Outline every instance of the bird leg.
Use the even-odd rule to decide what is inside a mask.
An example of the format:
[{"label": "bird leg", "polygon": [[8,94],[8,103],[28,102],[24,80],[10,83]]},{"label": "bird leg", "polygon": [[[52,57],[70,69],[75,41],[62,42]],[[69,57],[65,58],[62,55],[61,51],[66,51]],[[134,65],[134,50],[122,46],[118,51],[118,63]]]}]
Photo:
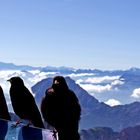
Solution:
[{"label": "bird leg", "polygon": [[12,127],[15,128],[16,128],[18,124],[22,123],[21,119],[17,120],[15,124],[12,124]]},{"label": "bird leg", "polygon": [[57,131],[54,127],[52,131],[50,132],[54,133],[52,135],[54,140],[57,140]]}]

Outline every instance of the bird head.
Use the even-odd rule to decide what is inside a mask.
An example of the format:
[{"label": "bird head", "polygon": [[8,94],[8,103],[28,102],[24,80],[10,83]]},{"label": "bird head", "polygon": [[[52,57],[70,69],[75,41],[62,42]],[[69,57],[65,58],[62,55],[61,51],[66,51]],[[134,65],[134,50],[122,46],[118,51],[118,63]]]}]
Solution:
[{"label": "bird head", "polygon": [[61,91],[69,89],[68,88],[65,78],[62,76],[56,76],[55,78],[54,76],[52,87],[54,90]]},{"label": "bird head", "polygon": [[23,81],[20,77],[16,76],[18,77],[13,77],[7,80],[8,81],[12,84],[10,85],[19,85],[17,86],[21,85],[24,85],[24,82]]}]

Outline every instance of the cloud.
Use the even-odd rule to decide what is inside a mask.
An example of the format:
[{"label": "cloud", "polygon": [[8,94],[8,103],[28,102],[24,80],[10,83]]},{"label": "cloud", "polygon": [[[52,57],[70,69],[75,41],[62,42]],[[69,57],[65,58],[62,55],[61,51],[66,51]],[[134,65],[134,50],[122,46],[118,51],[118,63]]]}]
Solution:
[{"label": "cloud", "polygon": [[114,81],[110,84],[113,86],[121,85],[125,83],[123,82],[122,81],[117,79],[117,80]]},{"label": "cloud", "polygon": [[41,73],[40,72],[40,70],[30,70],[29,72],[33,74],[33,75]]},{"label": "cloud", "polygon": [[138,89],[134,89],[132,94],[131,97],[136,98],[138,98],[136,99],[140,98],[140,88],[136,88]]},{"label": "cloud", "polygon": [[82,79],[78,79],[77,81],[76,79],[76,84],[79,84],[84,82],[84,80]]},{"label": "cloud", "polygon": [[10,85],[10,83],[6,81],[1,82],[3,81],[0,81],[0,84],[3,90],[4,94],[5,94],[9,93]]},{"label": "cloud", "polygon": [[104,102],[106,104],[113,107],[114,106],[121,105],[121,102],[115,99],[109,99],[108,101]]},{"label": "cloud", "polygon": [[116,80],[117,80],[121,77],[119,76],[104,76],[102,77],[97,77],[91,78],[87,78],[87,80],[85,80],[85,82],[94,84],[95,83],[100,83],[107,82],[111,81],[109,82]]},{"label": "cloud", "polygon": [[81,73],[77,74],[73,73],[66,76],[73,77],[77,77],[90,76],[94,76],[96,74],[90,73]]},{"label": "cloud", "polygon": [[124,84],[125,83],[120,80],[120,78],[119,80],[120,76],[105,76],[101,77],[87,78],[86,80],[82,79],[79,79],[75,82],[78,84],[83,88],[88,91],[91,92],[102,92],[109,91],[115,89],[113,90],[118,90],[117,86],[120,85]]},{"label": "cloud", "polygon": [[100,85],[86,84],[80,84],[81,87],[85,89],[85,90],[91,92],[89,91],[96,92],[101,92],[108,91],[112,89],[112,86],[109,84],[108,84],[104,86]]}]

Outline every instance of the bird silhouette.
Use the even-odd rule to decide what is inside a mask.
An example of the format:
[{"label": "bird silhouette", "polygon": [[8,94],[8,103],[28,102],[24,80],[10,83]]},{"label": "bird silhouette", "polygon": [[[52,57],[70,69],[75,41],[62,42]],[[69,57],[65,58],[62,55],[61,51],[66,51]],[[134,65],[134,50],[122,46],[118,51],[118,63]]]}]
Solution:
[{"label": "bird silhouette", "polygon": [[[19,77],[13,77],[8,80],[11,84],[10,91],[10,96],[14,112],[15,112],[17,116],[18,115],[20,119],[29,120],[28,126],[29,124],[30,126],[30,122],[31,123],[36,127],[44,128],[44,125],[42,120],[41,115],[37,106],[35,102],[35,100],[33,96],[30,92],[26,87],[24,84],[23,80]],[[18,120],[15,125],[15,126],[19,123],[20,123],[21,120]]]},{"label": "bird silhouette", "polygon": [[1,86],[0,87],[0,118],[3,119],[7,120],[11,120],[10,113],[9,115],[8,109],[5,98],[3,90]]},{"label": "bird silhouette", "polygon": [[54,77],[52,86],[48,89],[47,89],[45,93],[45,97],[43,97],[41,104],[41,109],[42,115],[45,121],[46,121],[57,130],[58,134],[59,140],[79,140],[80,138],[79,133],[78,135],[78,130],[81,111],[81,108],[78,99],[73,91],[69,89],[64,77],[60,76],[55,76],[57,77]]}]

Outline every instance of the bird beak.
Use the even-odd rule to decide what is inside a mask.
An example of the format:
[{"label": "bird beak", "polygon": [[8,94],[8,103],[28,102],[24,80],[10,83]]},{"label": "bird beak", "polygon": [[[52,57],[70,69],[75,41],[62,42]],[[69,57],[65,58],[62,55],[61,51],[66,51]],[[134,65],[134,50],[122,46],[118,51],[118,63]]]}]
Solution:
[{"label": "bird beak", "polygon": [[6,80],[11,83],[11,79]]}]

